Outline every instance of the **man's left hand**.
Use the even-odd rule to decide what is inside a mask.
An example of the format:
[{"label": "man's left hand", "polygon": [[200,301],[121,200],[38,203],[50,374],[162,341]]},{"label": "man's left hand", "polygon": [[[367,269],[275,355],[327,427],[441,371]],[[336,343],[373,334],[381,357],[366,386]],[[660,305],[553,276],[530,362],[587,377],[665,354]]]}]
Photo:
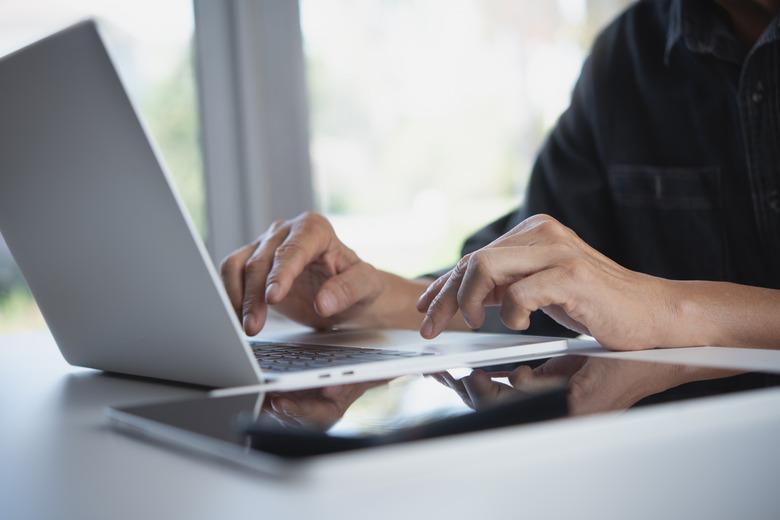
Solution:
[{"label": "man's left hand", "polygon": [[459,309],[470,327],[477,329],[484,323],[486,306],[499,304],[502,321],[512,330],[525,330],[529,325],[530,313],[540,309],[561,324],[580,333],[591,335],[605,347],[617,350],[629,350],[659,346],[673,346],[672,329],[676,314],[669,281],[626,269],[589,246],[571,230],[550,216],[535,214],[489,245],[462,258],[452,270],[432,283],[418,301],[418,311],[427,313],[420,329],[423,337],[430,339],[441,333]]}]

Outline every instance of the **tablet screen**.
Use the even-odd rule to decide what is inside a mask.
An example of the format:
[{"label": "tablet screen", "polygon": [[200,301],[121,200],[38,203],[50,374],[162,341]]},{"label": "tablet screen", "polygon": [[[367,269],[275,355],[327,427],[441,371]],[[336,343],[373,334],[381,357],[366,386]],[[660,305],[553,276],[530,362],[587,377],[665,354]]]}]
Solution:
[{"label": "tablet screen", "polygon": [[[214,397],[116,409],[112,416],[115,422],[138,429],[166,431],[169,438],[181,432],[251,451],[264,451],[287,459],[379,445],[378,439],[405,442],[427,437],[552,419],[623,410],[634,407],[779,385],[779,375],[587,356],[562,356],[538,361],[470,368],[458,368],[433,374],[405,376],[388,380],[326,386],[306,390],[245,394],[226,397]],[[453,424],[469,424],[466,430],[447,426]],[[283,439],[284,449],[279,448],[279,439]]]}]

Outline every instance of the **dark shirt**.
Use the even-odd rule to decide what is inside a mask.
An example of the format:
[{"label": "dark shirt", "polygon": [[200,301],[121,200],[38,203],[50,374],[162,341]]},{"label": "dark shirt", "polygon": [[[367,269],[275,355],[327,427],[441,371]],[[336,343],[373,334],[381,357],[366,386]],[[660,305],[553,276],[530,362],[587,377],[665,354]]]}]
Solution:
[{"label": "dark shirt", "polygon": [[[465,243],[464,254],[486,245],[530,215],[546,212],[576,231],[582,239],[626,268],[667,278],[727,281],[780,289],[780,16],[774,20],[752,48],[746,47],[736,36],[726,13],[712,0],[653,0],[636,3],[600,33],[576,85],[570,105],[549,136],[534,165],[523,207],[480,230]],[[562,335],[568,332],[538,311],[533,317],[529,333]]]}]

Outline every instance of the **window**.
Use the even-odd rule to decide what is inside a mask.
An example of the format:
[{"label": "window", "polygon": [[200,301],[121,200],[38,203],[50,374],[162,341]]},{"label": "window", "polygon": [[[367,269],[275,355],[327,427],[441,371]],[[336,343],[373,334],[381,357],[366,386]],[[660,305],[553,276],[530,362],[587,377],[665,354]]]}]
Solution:
[{"label": "window", "polygon": [[568,103],[570,92],[595,33],[627,4],[627,0],[452,0],[301,0],[301,12],[311,116],[311,152],[318,208],[330,216],[343,240],[374,265],[411,277],[452,264],[458,258],[461,241],[471,232],[520,204],[533,160],[544,137]]},{"label": "window", "polygon": [[[192,69],[193,11],[192,1],[44,0],[33,3],[16,0],[0,3],[0,55],[85,16],[97,16],[120,73],[149,128],[200,232],[205,236],[209,222],[212,254],[218,259],[284,213],[310,207],[307,144],[311,155],[317,209],[329,215],[343,240],[374,265],[409,277],[449,265],[457,259],[461,242],[471,232],[520,204],[533,159],[544,137],[567,104],[573,82],[596,32],[630,2],[621,0],[300,0],[300,4],[267,0],[195,0],[200,40],[200,64],[207,73],[201,89],[209,173],[211,215],[206,216],[206,191],[200,152],[195,80]],[[0,331],[38,326],[43,324],[4,244],[0,241]],[[301,67],[305,67],[308,101],[303,93]],[[299,15],[305,66],[300,64]],[[310,141],[306,131],[306,104],[309,109]]]},{"label": "window", "polygon": [[[76,0],[65,2],[50,0],[27,2],[18,0],[0,3],[0,56],[87,16],[95,16],[99,19],[102,33],[129,92],[146,123],[183,198],[201,233],[206,233],[205,194],[198,140],[198,124],[191,54],[193,27],[192,3],[188,0],[170,0],[163,2],[144,0],[129,2],[118,0]],[[0,332],[42,326],[42,320],[4,243],[0,240]]]}]

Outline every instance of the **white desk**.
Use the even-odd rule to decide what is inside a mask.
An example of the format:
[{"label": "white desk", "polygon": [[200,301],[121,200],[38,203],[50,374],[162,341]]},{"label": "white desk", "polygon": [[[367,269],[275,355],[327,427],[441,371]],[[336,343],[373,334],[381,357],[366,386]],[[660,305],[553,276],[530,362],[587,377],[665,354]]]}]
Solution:
[{"label": "white desk", "polygon": [[[574,420],[554,422],[322,459],[299,477],[282,482],[209,460],[117,434],[106,427],[102,412],[106,406],[197,395],[200,390],[107,375],[66,365],[47,333],[0,337],[0,518],[112,518],[420,518],[537,518],[541,517],[646,518],[780,518],[780,390],[768,390]],[[737,359],[747,368],[770,363],[780,368],[780,352],[738,351],[687,350],[625,354],[652,359],[698,356],[714,366]]]}]

